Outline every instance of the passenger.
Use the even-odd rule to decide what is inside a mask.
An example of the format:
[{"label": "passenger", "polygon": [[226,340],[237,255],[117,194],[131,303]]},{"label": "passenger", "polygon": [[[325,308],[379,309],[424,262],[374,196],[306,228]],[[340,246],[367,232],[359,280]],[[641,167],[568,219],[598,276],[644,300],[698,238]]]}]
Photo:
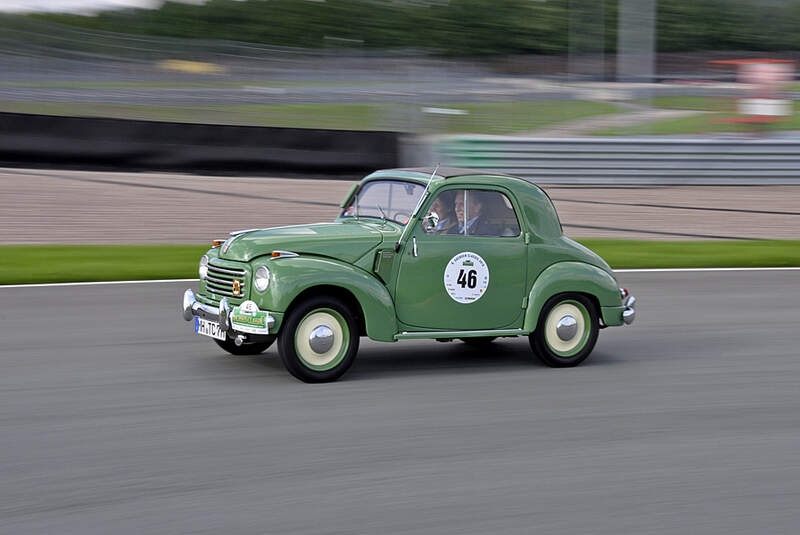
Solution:
[{"label": "passenger", "polygon": [[[468,235],[479,236],[497,236],[499,231],[498,226],[490,222],[484,211],[487,204],[482,192],[476,191],[470,191],[467,193],[468,201],[468,206],[466,226]],[[457,232],[464,235],[464,195],[456,195],[455,204],[455,212],[459,222]]]},{"label": "passenger", "polygon": [[439,221],[433,232],[440,234],[447,234],[456,233],[458,226],[458,222],[453,207],[453,202],[454,192],[446,191],[440,194],[434,201],[431,207],[431,211],[436,213],[439,217]]}]

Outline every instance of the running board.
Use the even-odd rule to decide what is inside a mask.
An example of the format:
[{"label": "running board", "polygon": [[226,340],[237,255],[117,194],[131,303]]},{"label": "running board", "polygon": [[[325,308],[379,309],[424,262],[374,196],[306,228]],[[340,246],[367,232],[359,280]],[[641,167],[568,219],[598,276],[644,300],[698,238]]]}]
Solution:
[{"label": "running board", "polygon": [[426,339],[449,338],[493,337],[526,335],[529,334],[522,329],[507,329],[503,330],[486,330],[464,331],[433,331],[411,332],[404,331],[393,336],[395,340],[406,339]]}]

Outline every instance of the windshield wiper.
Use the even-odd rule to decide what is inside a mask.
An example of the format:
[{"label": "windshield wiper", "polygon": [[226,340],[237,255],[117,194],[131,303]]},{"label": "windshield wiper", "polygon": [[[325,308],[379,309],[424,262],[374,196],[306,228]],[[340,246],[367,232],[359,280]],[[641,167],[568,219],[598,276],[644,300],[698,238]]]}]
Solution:
[{"label": "windshield wiper", "polygon": [[380,205],[376,203],[377,207],[381,213],[383,223],[386,223],[387,217],[384,211]]}]

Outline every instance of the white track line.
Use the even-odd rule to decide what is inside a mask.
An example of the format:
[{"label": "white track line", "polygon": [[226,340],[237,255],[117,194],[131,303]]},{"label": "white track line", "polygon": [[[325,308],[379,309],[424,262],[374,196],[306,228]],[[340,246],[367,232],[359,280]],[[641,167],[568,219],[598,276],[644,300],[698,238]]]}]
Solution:
[{"label": "white track line", "polygon": [[0,285],[0,289],[7,288],[21,288],[44,287],[58,287],[81,286],[104,285],[146,284],[157,283],[190,282],[196,282],[200,279],[160,279],[158,280],[141,280],[119,281],[76,282],[60,283],[26,284]]},{"label": "white track line", "polygon": [[[748,272],[771,271],[800,271],[800,267],[750,267],[746,268],[652,268],[630,269],[619,269],[613,271],[616,273],[681,273],[704,272]],[[80,282],[58,283],[1,285],[0,289],[11,288],[61,287],[78,286],[107,285],[142,284],[161,283],[192,282],[198,282],[200,279],[161,279],[157,280],[106,281],[92,282]]]},{"label": "white track line", "polygon": [[693,272],[739,272],[762,271],[800,271],[800,267],[753,267],[737,268],[651,268],[629,269],[618,269],[613,271],[616,273],[661,273],[674,272],[678,273]]}]

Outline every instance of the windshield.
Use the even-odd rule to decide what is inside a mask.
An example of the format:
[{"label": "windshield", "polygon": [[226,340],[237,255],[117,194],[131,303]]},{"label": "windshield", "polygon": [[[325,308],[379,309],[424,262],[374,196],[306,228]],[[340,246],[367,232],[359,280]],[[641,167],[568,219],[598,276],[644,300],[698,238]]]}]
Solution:
[{"label": "windshield", "polygon": [[425,188],[420,184],[397,180],[379,180],[369,182],[359,189],[353,197],[349,200],[349,204],[340,215],[344,218],[357,217],[366,217],[383,218],[404,225],[408,222],[415,207]]}]

